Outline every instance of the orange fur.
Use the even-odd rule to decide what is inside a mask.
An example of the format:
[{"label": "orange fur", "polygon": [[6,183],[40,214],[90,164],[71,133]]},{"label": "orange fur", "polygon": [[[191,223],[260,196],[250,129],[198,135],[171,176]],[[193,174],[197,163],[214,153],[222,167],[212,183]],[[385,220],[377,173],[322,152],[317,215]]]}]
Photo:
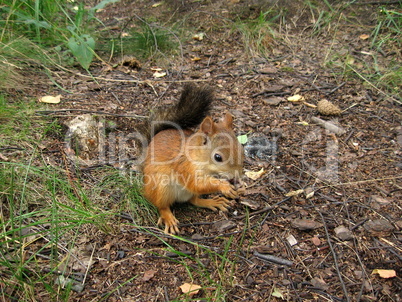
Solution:
[{"label": "orange fur", "polygon": [[235,188],[228,180],[237,178],[242,174],[243,156],[243,150],[232,129],[232,116],[227,113],[221,122],[215,123],[210,117],[206,117],[202,122],[198,131],[170,129],[161,131],[153,137],[148,147],[143,169],[144,177],[144,196],[159,209],[160,217],[158,223],[160,225],[165,224],[165,233],[179,233],[178,221],[174,216],[170,209],[174,202],[189,202],[197,206],[217,210],[226,211],[230,202],[224,197],[217,197],[210,199],[201,199],[199,195],[215,193],[221,193],[229,198],[237,198],[238,194]]}]

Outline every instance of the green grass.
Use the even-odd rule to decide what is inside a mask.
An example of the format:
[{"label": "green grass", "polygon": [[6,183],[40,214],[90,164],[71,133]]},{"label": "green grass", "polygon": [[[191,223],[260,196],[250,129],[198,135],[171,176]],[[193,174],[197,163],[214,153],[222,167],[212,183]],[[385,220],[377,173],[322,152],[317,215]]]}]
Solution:
[{"label": "green grass", "polygon": [[[44,70],[48,73],[55,68],[65,70],[66,66],[79,65],[88,72],[93,60],[104,60],[97,54],[98,50],[108,50],[105,56],[109,58],[116,54],[120,56],[133,54],[140,59],[144,59],[164,57],[169,54],[177,54],[180,42],[174,30],[167,29],[154,22],[149,24],[140,18],[140,25],[130,30],[128,36],[112,38],[109,30],[105,30],[106,37],[100,38],[100,34],[105,27],[101,21],[96,17],[96,12],[109,4],[120,0],[103,0],[93,7],[89,7],[82,2],[76,2],[64,0],[4,0],[0,8],[0,88],[7,89],[21,85],[22,75],[27,65],[34,64],[38,70]],[[103,40],[110,41],[109,48],[101,44]]]},{"label": "green grass", "polygon": [[276,33],[276,28],[278,28],[277,22],[284,18],[284,11],[276,10],[272,9],[264,12],[260,12],[259,16],[255,19],[237,20],[234,24],[234,31],[240,34],[245,50],[251,57],[257,56],[268,57],[271,50],[274,46],[275,39],[277,38]]},{"label": "green grass", "polygon": [[386,48],[386,50],[397,51],[401,54],[402,42],[402,3],[400,9],[401,10],[393,9],[388,9],[384,7],[380,7],[378,14],[377,23],[375,27],[372,32],[372,38],[371,43],[372,47],[378,50],[382,50],[382,48]]},{"label": "green grass", "polygon": [[346,20],[347,16],[342,12],[351,4],[348,2],[340,2],[337,6],[333,5],[327,0],[320,2],[307,0],[305,2],[310,12],[312,25],[311,30],[312,35],[316,35],[325,34],[330,32],[337,28],[338,24],[341,19]]},{"label": "green grass", "polygon": [[[400,66],[402,43],[402,15],[401,10],[382,7],[378,9],[375,21],[375,25],[371,28],[366,25],[358,24],[351,21],[350,15],[344,14],[344,9],[351,3],[334,8],[327,4],[329,10],[321,10],[320,15],[326,14],[326,22],[320,22],[320,17],[315,21],[312,30],[313,34],[319,33],[323,33],[325,28],[325,33],[336,36],[339,31],[342,30],[343,23],[350,24],[361,31],[371,32],[370,38],[368,39],[366,48],[362,52],[363,56],[351,52],[346,48],[335,51],[330,47],[328,51],[327,58],[325,65],[333,70],[335,76],[345,79],[358,79],[364,82],[369,89],[381,94],[387,98],[400,103],[402,98],[402,92],[400,86],[402,82],[402,70]],[[313,11],[319,12],[318,7],[308,2],[314,16]],[[345,20],[342,24],[338,21],[341,17]]]},{"label": "green grass", "polygon": [[149,23],[146,21],[141,19],[138,24],[129,30],[124,35],[120,34],[115,38],[106,37],[104,40],[106,45],[101,46],[105,51],[110,52],[114,55],[121,57],[126,55],[135,57],[142,60],[152,60],[156,61],[165,59],[168,55],[175,55],[179,53],[180,39],[178,29],[177,31],[173,25],[169,28],[164,26],[153,23]]},{"label": "green grass", "polygon": [[[68,301],[73,287],[78,285],[70,282],[63,290],[61,284],[57,284],[56,277],[61,274],[68,279],[69,275],[68,271],[85,250],[81,245],[82,240],[86,241],[98,232],[119,232],[118,226],[109,223],[123,212],[129,213],[136,219],[134,224],[145,223],[146,217],[155,217],[153,209],[146,205],[139,191],[137,177],[124,177],[114,170],[100,169],[97,175],[99,180],[87,186],[84,176],[65,169],[71,164],[63,159],[62,149],[52,157],[46,150],[41,148],[42,140],[52,140],[59,141],[58,145],[63,146],[63,136],[59,125],[51,119],[35,117],[33,112],[40,107],[36,102],[16,101],[12,103],[6,101],[5,97],[0,95],[0,196],[0,268],[2,273],[0,277],[0,300],[5,301],[14,299],[20,301]],[[117,196],[117,200],[110,200],[104,191],[113,196]]]},{"label": "green grass", "polygon": [[[95,52],[96,38],[95,26],[102,23],[95,16],[96,11],[117,0],[103,0],[95,6],[90,8],[86,7],[83,2],[77,3],[65,0],[4,0],[0,8],[0,14],[3,18],[0,21],[0,57],[5,57],[6,61],[10,58],[7,52],[7,45],[17,40],[29,41],[26,46],[27,49],[33,45],[50,55],[48,57],[57,57],[58,53],[63,53],[64,65],[70,58],[74,58],[84,69],[88,70],[93,58],[97,56]],[[17,59],[23,60],[30,57],[30,53],[21,52],[16,51]],[[0,79],[5,77],[5,70],[0,64]],[[48,66],[49,62],[44,62],[40,61],[43,65]]]}]

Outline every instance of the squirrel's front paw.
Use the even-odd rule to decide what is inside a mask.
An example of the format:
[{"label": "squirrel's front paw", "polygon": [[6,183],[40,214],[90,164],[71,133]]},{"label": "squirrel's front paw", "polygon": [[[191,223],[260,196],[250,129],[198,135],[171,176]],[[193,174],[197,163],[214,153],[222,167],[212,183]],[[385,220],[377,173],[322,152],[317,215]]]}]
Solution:
[{"label": "squirrel's front paw", "polygon": [[234,199],[238,197],[238,194],[234,186],[227,182],[222,185],[221,190],[222,194],[223,194],[228,197]]},{"label": "squirrel's front paw", "polygon": [[214,211],[217,211],[218,209],[222,211],[228,211],[228,207],[230,206],[230,202],[225,198],[220,196],[216,196],[212,199],[203,199],[196,196],[189,201],[194,205],[200,207],[208,208]]},{"label": "squirrel's front paw", "polygon": [[216,196],[212,199],[213,203],[213,206],[215,209],[218,208],[222,211],[226,212],[227,210],[228,212],[228,207],[230,206],[230,202],[225,198],[220,196]]},{"label": "squirrel's front paw", "polygon": [[174,217],[175,216],[171,213],[170,209],[169,211],[161,211],[161,216],[158,221],[158,225],[160,226],[165,225],[165,227],[164,232],[167,234],[175,234],[179,233],[178,223],[180,222]]}]

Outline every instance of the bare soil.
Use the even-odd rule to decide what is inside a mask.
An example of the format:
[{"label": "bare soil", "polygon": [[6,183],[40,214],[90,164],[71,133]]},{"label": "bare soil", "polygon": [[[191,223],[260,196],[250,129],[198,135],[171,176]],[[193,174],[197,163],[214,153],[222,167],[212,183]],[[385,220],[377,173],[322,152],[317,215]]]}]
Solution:
[{"label": "bare soil", "polygon": [[[65,121],[86,112],[114,121],[116,135],[128,135],[141,120],[137,116],[147,116],[153,107],[175,103],[185,82],[214,86],[216,97],[212,114],[217,119],[227,110],[234,115],[236,132],[251,137],[264,137],[275,144],[270,157],[246,157],[245,171],[267,171],[255,180],[246,177],[247,191],[231,208],[228,213],[218,213],[185,205],[174,206],[173,210],[180,223],[181,234],[187,241],[175,239],[158,232],[153,221],[140,228],[133,223],[135,213],[128,213],[110,222],[115,228],[110,232],[96,231],[90,226],[78,246],[86,256],[91,255],[93,263],[87,273],[83,290],[72,294],[71,301],[181,301],[190,299],[181,293],[179,286],[187,282],[202,285],[202,290],[191,298],[199,301],[402,301],[402,106],[356,77],[343,77],[325,64],[329,61],[338,62],[332,54],[354,55],[355,60],[371,60],[369,41],[359,37],[363,34],[370,34],[376,4],[352,5],[343,13],[355,22],[347,22],[341,17],[316,35],[311,35],[312,19],[310,12],[302,2],[285,2],[288,26],[274,38],[267,36],[265,44],[270,50],[268,58],[262,58],[246,50],[240,33],[228,25],[237,19],[257,18],[263,6],[257,1],[167,1],[155,7],[153,1],[122,1],[108,6],[98,15],[111,31],[124,31],[141,18],[148,21],[151,16],[160,24],[172,24],[177,20],[186,20],[181,25],[189,30],[188,39],[182,42],[179,55],[174,58],[168,57],[163,61],[141,60],[142,69],[131,66],[108,67],[102,63],[95,63],[91,71],[99,79],[95,82],[76,73],[59,73],[64,88],[74,93],[68,94],[53,86],[45,94],[62,94],[63,102],[45,113]],[[339,116],[324,116],[313,105],[324,98],[344,110]],[[336,134],[314,123],[312,116],[337,124],[345,133]],[[396,277],[384,278],[372,273],[374,269],[396,270]],[[80,176],[96,182],[96,169],[86,169]],[[400,53],[391,53],[381,59],[401,61]],[[154,67],[159,67],[168,74],[160,78],[154,77]],[[304,97],[304,102],[290,102],[287,98],[298,94]],[[262,259],[260,254],[277,256],[278,263]],[[345,237],[334,232],[340,225],[347,229]],[[127,148],[128,157],[135,157],[135,145]],[[191,34],[205,33],[204,40],[194,40]],[[106,206],[111,207],[119,200],[114,196]],[[32,95],[42,95],[44,91],[31,91]],[[54,162],[61,161],[56,152]]]}]

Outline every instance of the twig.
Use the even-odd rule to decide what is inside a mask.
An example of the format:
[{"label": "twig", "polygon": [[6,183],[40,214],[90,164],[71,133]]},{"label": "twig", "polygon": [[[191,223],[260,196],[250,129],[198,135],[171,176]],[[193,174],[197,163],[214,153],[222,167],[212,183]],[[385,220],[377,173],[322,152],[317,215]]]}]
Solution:
[{"label": "twig", "polygon": [[288,197],[278,202],[271,206],[263,208],[263,209],[250,213],[247,215],[241,215],[239,216],[233,218],[235,219],[242,219],[246,217],[247,216],[251,217],[252,216],[267,212],[275,208],[282,203],[285,202],[291,198],[292,197]]},{"label": "twig", "polygon": [[252,98],[254,98],[258,96],[263,95],[267,97],[272,96],[282,96],[289,95],[292,93],[290,92],[279,92],[281,91],[275,92],[271,92],[264,91],[257,93],[253,95],[252,94]]},{"label": "twig", "polygon": [[351,138],[355,132],[355,129],[352,129],[346,138],[345,137],[344,143],[347,144],[347,143]]},{"label": "twig", "polygon": [[367,221],[370,219],[366,218],[364,219],[353,226],[350,230],[351,231],[355,230],[357,228],[362,225]]},{"label": "twig", "polygon": [[323,120],[317,117],[313,117],[312,116],[311,121],[321,126],[329,131],[334,133],[340,135],[345,133],[345,130],[343,128],[339,127],[332,123],[328,121]]},{"label": "twig", "polygon": [[324,94],[328,96],[329,95],[333,93],[337,90],[344,86],[346,83],[347,82],[344,82],[342,83],[336,87],[332,89],[332,90]]},{"label": "twig", "polygon": [[[271,208],[276,207],[280,204],[289,200],[290,199],[292,198],[290,197],[286,197],[286,198],[275,204],[270,208],[273,209]],[[267,214],[262,221],[261,220],[260,226],[262,226],[268,218],[270,213],[267,213]]]},{"label": "twig", "polygon": [[7,147],[2,147],[1,146],[0,151],[11,150],[25,150],[24,148],[14,147],[9,146],[11,147],[9,147],[5,146]]},{"label": "twig", "polygon": [[117,95],[112,91],[111,92],[111,93],[115,98],[118,103],[121,104],[121,102]]},{"label": "twig", "polygon": [[[323,223],[326,236],[328,243],[334,262],[334,263],[338,277],[342,287],[343,292],[347,302],[351,301],[350,300],[348,292],[345,284],[343,280],[342,275],[340,271],[338,262],[336,254],[332,244],[331,240],[326,223],[325,219],[321,211],[317,210],[321,218]],[[310,201],[311,203],[313,202],[311,201]]]},{"label": "twig", "polygon": [[256,251],[254,251],[253,255],[263,260],[278,264],[280,265],[293,266],[294,262],[286,259],[281,258],[276,256],[270,255],[262,254]]},{"label": "twig", "polygon": [[[402,257],[400,254],[402,251],[399,247],[395,246],[392,242],[389,241],[384,238],[380,238],[380,240],[379,240],[375,238],[373,239],[383,247],[388,248],[389,251],[396,256],[399,260],[400,261],[402,261]],[[396,248],[399,252],[399,253],[395,251]],[[380,242],[383,241],[385,242]]]},{"label": "twig", "polygon": [[90,259],[87,266],[84,277],[83,276],[82,285],[84,285],[85,284],[86,278],[88,274],[89,270],[92,265],[92,261],[93,257],[96,247],[96,243],[95,243],[91,254]]},{"label": "twig", "polygon": [[104,115],[120,117],[133,117],[143,119],[147,118],[147,117],[134,114],[126,115],[128,114],[118,114],[100,111],[96,111],[83,109],[75,109],[70,108],[70,109],[49,110],[39,110],[35,112],[36,114],[41,115],[47,115],[56,113],[67,112],[78,112],[96,114],[100,115]]},{"label": "twig", "polygon": [[[124,159],[120,159],[113,161],[103,162],[89,166],[85,167],[79,167],[81,171],[86,171],[94,169],[101,167],[107,166],[115,168],[114,164],[118,163],[120,164],[126,162],[138,160],[138,158],[136,157],[129,157],[131,158]],[[139,172],[138,170],[130,169],[130,170],[135,172]]]}]

